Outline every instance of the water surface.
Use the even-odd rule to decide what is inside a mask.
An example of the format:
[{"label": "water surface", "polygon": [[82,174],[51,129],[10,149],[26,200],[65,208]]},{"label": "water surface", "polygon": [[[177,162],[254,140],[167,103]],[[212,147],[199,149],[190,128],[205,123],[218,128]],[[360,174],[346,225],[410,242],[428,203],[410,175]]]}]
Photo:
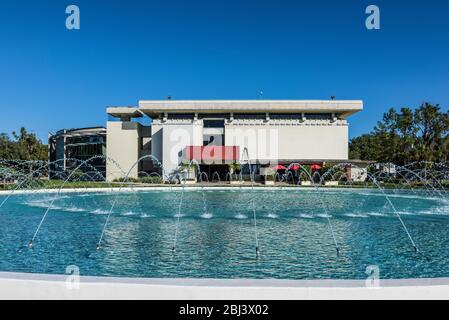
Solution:
[{"label": "water surface", "polygon": [[[449,277],[449,202],[443,195],[431,195],[423,191],[387,191],[390,199],[404,221],[421,252],[416,254],[400,222],[383,194],[375,190],[267,190],[222,190],[188,191],[184,193],[180,214],[176,253],[171,252],[181,197],[181,189],[175,190],[115,194],[78,192],[74,193],[13,195],[0,210],[0,271],[64,274],[68,265],[78,266],[82,275],[139,277],[204,278],[348,279],[366,279],[365,269],[371,265],[378,265],[381,278]],[[33,249],[26,247],[45,211],[54,198],[54,203],[36,238]],[[101,250],[95,250],[108,212],[115,197],[117,201],[104,236]],[[254,202],[256,210],[260,257],[255,257],[255,233],[252,207]],[[341,253],[338,258],[329,226],[330,221]]]}]

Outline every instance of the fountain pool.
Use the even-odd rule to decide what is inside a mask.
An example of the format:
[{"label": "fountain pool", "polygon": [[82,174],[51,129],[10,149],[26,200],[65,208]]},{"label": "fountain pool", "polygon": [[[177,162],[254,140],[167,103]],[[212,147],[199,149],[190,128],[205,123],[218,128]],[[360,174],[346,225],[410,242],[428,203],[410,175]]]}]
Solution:
[{"label": "fountain pool", "polygon": [[[383,193],[373,189],[280,189],[266,190],[222,189],[185,190],[180,204],[182,188],[168,188],[164,190],[113,193],[107,192],[39,193],[33,192],[12,195],[0,210],[0,271],[58,274],[64,274],[68,265],[78,265],[81,275],[162,278],[347,279],[365,279],[367,267],[374,265],[379,267],[381,279],[449,277],[449,202],[444,198],[417,191],[385,191],[406,225],[420,252],[415,252],[402,226]],[[48,206],[54,201],[31,249],[27,245]],[[111,205],[116,201],[104,234],[100,251],[95,249]],[[253,200],[256,209],[259,256],[255,255]],[[340,252],[337,256],[328,221],[330,221]],[[176,231],[177,235],[176,251],[171,251]],[[0,195],[1,202],[7,195]]]}]

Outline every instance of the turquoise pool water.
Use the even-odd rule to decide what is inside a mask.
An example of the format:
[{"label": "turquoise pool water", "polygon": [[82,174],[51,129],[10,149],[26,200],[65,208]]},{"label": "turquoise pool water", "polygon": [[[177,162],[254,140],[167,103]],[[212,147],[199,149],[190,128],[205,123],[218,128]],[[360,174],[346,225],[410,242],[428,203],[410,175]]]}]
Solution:
[{"label": "turquoise pool water", "polygon": [[[0,271],[64,274],[68,265],[78,265],[81,275],[142,277],[243,278],[319,279],[364,279],[369,265],[378,265],[381,278],[449,277],[449,201],[442,195],[430,195],[425,192],[388,191],[391,201],[403,219],[420,251],[415,253],[403,228],[384,195],[377,190],[275,190],[232,190],[184,191],[176,250],[171,252],[182,191],[151,191],[115,194],[78,192],[77,193],[13,195],[0,210]],[[32,249],[26,247],[52,198],[56,199],[37,236]],[[95,248],[108,212],[116,196],[117,200],[104,235],[101,250]],[[252,208],[253,202],[256,208],[260,257],[255,256],[255,233]],[[326,213],[330,214],[330,219],[341,254],[337,256]]]}]

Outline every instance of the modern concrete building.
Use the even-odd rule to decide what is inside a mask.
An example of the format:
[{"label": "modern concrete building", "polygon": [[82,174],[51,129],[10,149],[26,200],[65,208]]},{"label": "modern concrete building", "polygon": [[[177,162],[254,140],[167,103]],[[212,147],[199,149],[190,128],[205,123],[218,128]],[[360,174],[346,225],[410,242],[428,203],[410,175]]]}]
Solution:
[{"label": "modern concrete building", "polygon": [[[81,161],[87,160],[95,156],[106,156],[106,128],[102,127],[88,127],[90,128],[67,129],[60,130],[55,134],[49,134],[48,146],[49,156],[49,161],[52,162],[59,160],[51,169],[50,178],[59,178],[64,177],[57,174],[63,172],[67,172],[78,167]],[[105,159],[101,157],[89,162],[89,166],[83,166],[78,169],[84,172],[89,172],[93,178],[100,180],[102,179],[100,175],[105,176],[106,172],[106,163]]]},{"label": "modern concrete building", "polygon": [[[256,175],[262,167],[268,167],[278,163],[287,164],[294,162],[310,164],[321,164],[326,161],[339,162],[348,160],[348,117],[363,109],[363,102],[358,100],[243,100],[153,101],[142,100],[137,107],[109,107],[106,112],[117,121],[109,121],[107,125],[107,156],[116,161],[121,170],[112,162],[107,162],[107,179],[111,180],[123,176],[123,171],[130,169],[130,177],[137,177],[140,171],[151,171],[157,169],[152,159],[147,158],[133,166],[139,158],[151,155],[160,160],[167,176],[174,173],[182,162],[194,160],[200,164],[201,170],[207,172],[215,171],[224,173],[232,162],[251,162]],[[144,126],[133,119],[147,116],[152,119],[151,126]]]}]

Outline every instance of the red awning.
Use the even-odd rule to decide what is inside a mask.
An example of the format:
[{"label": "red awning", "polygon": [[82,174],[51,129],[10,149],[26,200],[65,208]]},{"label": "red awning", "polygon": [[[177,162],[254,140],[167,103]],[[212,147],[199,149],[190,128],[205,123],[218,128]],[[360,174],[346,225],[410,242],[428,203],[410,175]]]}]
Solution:
[{"label": "red awning", "polygon": [[276,170],[284,170],[288,169],[284,166],[280,164],[277,165],[273,168]]},{"label": "red awning", "polygon": [[311,166],[311,170],[320,170],[321,168],[321,166],[317,164],[315,164]]},{"label": "red awning", "polygon": [[300,168],[300,166],[296,164],[294,164],[290,166],[289,169],[295,171],[299,170]]},{"label": "red awning", "polygon": [[204,162],[207,164],[216,163],[220,163],[224,161],[238,161],[240,154],[240,146],[187,146],[185,152],[187,160],[196,160],[200,162]]}]

